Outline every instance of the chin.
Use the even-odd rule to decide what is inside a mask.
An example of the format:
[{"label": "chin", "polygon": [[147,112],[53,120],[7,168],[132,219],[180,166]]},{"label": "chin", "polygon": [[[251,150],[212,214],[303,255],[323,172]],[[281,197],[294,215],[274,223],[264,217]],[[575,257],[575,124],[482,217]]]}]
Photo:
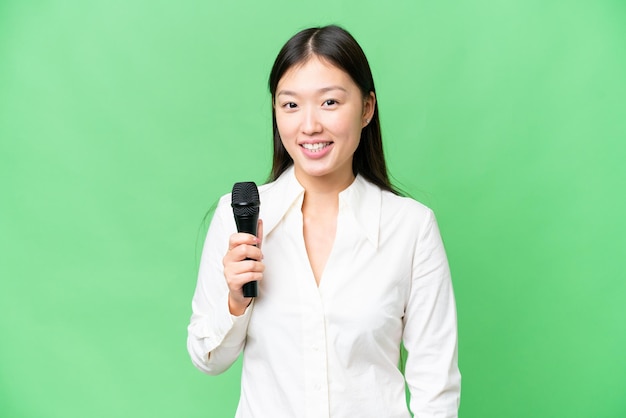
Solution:
[{"label": "chin", "polygon": [[302,169],[301,172],[303,174],[310,177],[322,177],[326,176],[332,173],[327,170],[321,169]]}]

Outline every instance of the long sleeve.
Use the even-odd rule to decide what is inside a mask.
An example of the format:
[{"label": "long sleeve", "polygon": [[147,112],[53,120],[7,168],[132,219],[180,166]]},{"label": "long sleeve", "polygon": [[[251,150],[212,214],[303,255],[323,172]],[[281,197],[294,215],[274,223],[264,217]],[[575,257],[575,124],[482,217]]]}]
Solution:
[{"label": "long sleeve", "polygon": [[229,235],[237,231],[231,214],[227,212],[229,208],[225,202],[227,197],[223,197],[218,205],[208,231],[204,245],[201,259],[197,284],[192,302],[192,314],[188,330],[187,348],[194,365],[203,372],[214,375],[221,373],[230,367],[240,354],[245,344],[247,329],[252,309],[252,304],[241,317],[235,317],[230,314],[228,306],[228,288],[223,273],[222,259],[227,250]]},{"label": "long sleeve", "polygon": [[436,221],[430,210],[425,223],[419,234],[414,254],[410,295],[405,314],[403,341],[408,353],[405,370],[405,377],[411,394],[410,407],[416,418],[457,418],[460,399],[460,387],[461,377],[458,369],[457,356],[457,324],[455,303],[447,258]]},{"label": "long sleeve", "polygon": [[[232,317],[228,310],[228,291],[223,272],[222,260],[228,246],[228,236],[237,230],[228,200],[222,197],[208,232],[203,252],[188,338],[188,349],[195,365],[205,373],[216,374],[228,368],[243,350],[241,393],[236,416],[241,418],[299,416],[319,418],[377,417],[410,418],[405,393],[405,382],[411,391],[410,408],[417,418],[457,418],[460,393],[460,376],[457,363],[456,311],[447,259],[432,210],[414,200],[386,192],[358,176],[352,185],[340,193],[335,241],[319,285],[315,282],[308,259],[303,235],[302,202],[304,192],[291,167],[277,181],[259,188],[262,205],[260,215],[264,223],[263,252],[265,269],[258,296],[242,317]],[[404,375],[397,369],[401,340],[409,352]]]}]

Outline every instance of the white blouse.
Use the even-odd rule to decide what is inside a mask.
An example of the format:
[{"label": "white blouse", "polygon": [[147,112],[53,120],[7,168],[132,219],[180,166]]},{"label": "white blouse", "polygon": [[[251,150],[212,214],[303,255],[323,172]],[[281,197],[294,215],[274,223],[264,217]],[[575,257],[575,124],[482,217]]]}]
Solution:
[{"label": "white blouse", "polygon": [[[229,236],[236,231],[229,195],[222,197],[216,210],[205,241],[197,285],[192,304],[193,312],[188,330],[188,350],[195,366],[207,374],[219,374],[232,365],[243,349],[243,365],[240,398],[236,418],[352,417],[410,418],[405,397],[405,378],[410,392],[410,408],[416,417],[457,417],[460,394],[460,375],[457,364],[457,332],[455,303],[446,255],[432,211],[418,202],[382,190],[359,176],[340,196],[335,240],[318,288],[309,263],[303,237],[302,204],[304,191],[290,167],[277,181],[260,187],[260,217],[264,223],[263,251],[265,268],[264,278],[259,284],[259,295],[240,318],[229,315],[228,290],[223,273],[222,259],[227,250]],[[401,341],[408,351],[404,376],[398,368]]]}]

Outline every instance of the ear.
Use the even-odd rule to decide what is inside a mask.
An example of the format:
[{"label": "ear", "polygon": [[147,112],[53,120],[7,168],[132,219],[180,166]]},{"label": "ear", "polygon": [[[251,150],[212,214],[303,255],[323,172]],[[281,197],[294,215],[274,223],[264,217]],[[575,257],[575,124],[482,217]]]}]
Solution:
[{"label": "ear", "polygon": [[374,92],[370,92],[364,99],[363,111],[362,120],[362,128],[366,127],[369,124],[374,113],[376,102],[376,97]]}]

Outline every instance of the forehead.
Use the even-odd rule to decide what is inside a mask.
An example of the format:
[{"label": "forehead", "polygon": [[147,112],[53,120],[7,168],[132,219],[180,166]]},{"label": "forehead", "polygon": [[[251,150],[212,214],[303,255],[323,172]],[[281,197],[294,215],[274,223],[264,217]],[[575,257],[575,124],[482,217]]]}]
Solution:
[{"label": "forehead", "polygon": [[358,88],[351,78],[346,72],[329,61],[314,55],[305,61],[294,65],[286,71],[278,82],[277,90],[279,93],[281,89],[295,90],[322,89],[331,85],[336,85],[348,90]]}]

